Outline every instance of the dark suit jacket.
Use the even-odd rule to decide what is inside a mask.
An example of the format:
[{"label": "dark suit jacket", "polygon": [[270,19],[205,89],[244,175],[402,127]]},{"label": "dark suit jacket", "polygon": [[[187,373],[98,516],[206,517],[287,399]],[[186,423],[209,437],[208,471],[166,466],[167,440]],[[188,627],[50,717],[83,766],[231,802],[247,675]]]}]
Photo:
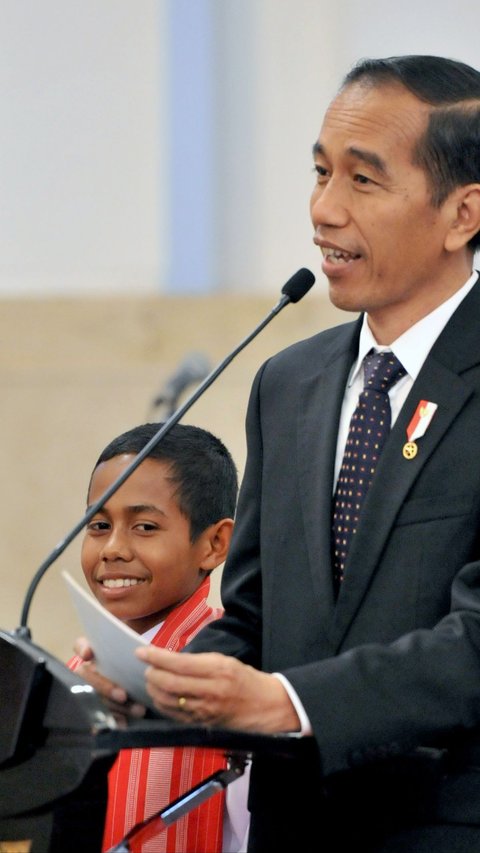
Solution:
[{"label": "dark suit jacket", "polygon": [[[433,347],[397,419],[382,454],[350,552],[338,602],[333,597],[331,555],[331,513],[334,464],[339,416],[347,377],[357,352],[361,321],[337,327],[291,347],[266,362],[254,381],[247,417],[248,456],[231,553],[224,570],[222,592],[226,616],[203,631],[192,650],[215,648],[268,671],[283,671],[301,698],[314,730],[319,759],[302,767],[282,761],[273,773],[268,762],[252,775],[252,803],[260,808],[262,826],[271,823],[307,828],[298,850],[315,849],[323,818],[341,820],[338,804],[370,831],[374,823],[385,832],[406,821],[477,823],[480,850],[480,779],[474,768],[480,762],[474,730],[480,720],[480,287],[476,285],[455,313]],[[437,410],[413,460],[402,457],[407,427],[421,399],[437,403]],[[260,850],[276,849],[266,834]],[[419,773],[418,756],[428,759]]]}]

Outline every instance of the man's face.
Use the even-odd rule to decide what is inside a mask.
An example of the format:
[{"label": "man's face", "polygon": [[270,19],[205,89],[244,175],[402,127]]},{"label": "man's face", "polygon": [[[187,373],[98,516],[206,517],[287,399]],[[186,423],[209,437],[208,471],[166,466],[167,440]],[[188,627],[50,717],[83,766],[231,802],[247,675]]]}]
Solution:
[{"label": "man's face", "polygon": [[[169,480],[169,464],[147,457],[88,524],[83,542],[81,558],[82,566],[89,587],[104,607],[140,634],[164,619],[170,610],[193,593],[205,576],[200,567],[205,554],[205,542],[208,534],[205,530],[193,544],[190,540],[190,522],[180,511],[175,495],[175,485]],[[133,460],[133,455],[121,455],[99,465],[93,474],[88,499],[90,505],[95,503]]]},{"label": "man's face", "polygon": [[369,312],[370,326],[383,325],[394,313],[401,318],[399,332],[403,331],[447,298],[465,279],[452,283],[451,254],[445,248],[445,237],[451,223],[443,206],[439,209],[432,207],[426,175],[421,168],[412,164],[415,143],[425,129],[430,108],[400,85],[371,86],[357,83],[349,86],[339,94],[328,109],[314,153],[317,182],[311,197],[311,217],[315,229],[314,242],[321,248],[323,256],[322,269],[329,281],[331,302],[344,310]]}]

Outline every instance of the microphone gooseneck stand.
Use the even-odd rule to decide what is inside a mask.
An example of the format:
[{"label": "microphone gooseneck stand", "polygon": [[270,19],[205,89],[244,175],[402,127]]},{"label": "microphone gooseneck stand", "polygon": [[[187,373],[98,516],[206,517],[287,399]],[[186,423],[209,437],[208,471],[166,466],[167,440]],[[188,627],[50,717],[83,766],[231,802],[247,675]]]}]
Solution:
[{"label": "microphone gooseneck stand", "polygon": [[119,843],[109,849],[106,853],[130,853],[134,841],[136,847],[152,839],[194,808],[200,805],[215,794],[225,790],[228,785],[243,775],[250,754],[241,755],[237,753],[228,755],[228,765],[226,769],[217,771],[164,808],[143,821],[135,825]]}]

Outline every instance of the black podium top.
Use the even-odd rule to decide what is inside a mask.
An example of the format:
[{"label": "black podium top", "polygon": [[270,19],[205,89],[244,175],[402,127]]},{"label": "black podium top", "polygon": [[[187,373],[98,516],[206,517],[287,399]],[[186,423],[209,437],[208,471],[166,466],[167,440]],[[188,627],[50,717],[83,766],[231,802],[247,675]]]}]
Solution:
[{"label": "black podium top", "polygon": [[[57,659],[41,648],[14,633],[0,631],[0,669],[2,673],[2,702],[0,706],[0,815],[19,813],[23,810],[41,807],[45,803],[71,793],[85,777],[93,763],[101,759],[113,761],[119,750],[139,747],[195,746],[210,747],[245,755],[273,754],[287,758],[301,757],[316,749],[314,738],[303,738],[296,734],[264,734],[181,724],[164,717],[151,715],[141,720],[117,720],[94,689]],[[42,779],[41,787],[30,784],[33,779]]]}]

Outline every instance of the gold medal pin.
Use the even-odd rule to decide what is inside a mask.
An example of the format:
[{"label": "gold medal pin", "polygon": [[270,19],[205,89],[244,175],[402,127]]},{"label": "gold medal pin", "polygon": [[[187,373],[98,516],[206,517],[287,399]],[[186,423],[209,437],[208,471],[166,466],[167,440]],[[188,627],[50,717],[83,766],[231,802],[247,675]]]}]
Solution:
[{"label": "gold medal pin", "polygon": [[404,444],[403,449],[403,454],[404,458],[409,460],[414,458],[417,454],[418,450],[418,446],[415,442],[409,441]]},{"label": "gold medal pin", "polygon": [[438,407],[437,403],[421,400],[407,428],[407,442],[404,444],[402,452],[405,459],[410,460],[414,459],[418,452],[418,447],[416,440],[424,435]]}]

